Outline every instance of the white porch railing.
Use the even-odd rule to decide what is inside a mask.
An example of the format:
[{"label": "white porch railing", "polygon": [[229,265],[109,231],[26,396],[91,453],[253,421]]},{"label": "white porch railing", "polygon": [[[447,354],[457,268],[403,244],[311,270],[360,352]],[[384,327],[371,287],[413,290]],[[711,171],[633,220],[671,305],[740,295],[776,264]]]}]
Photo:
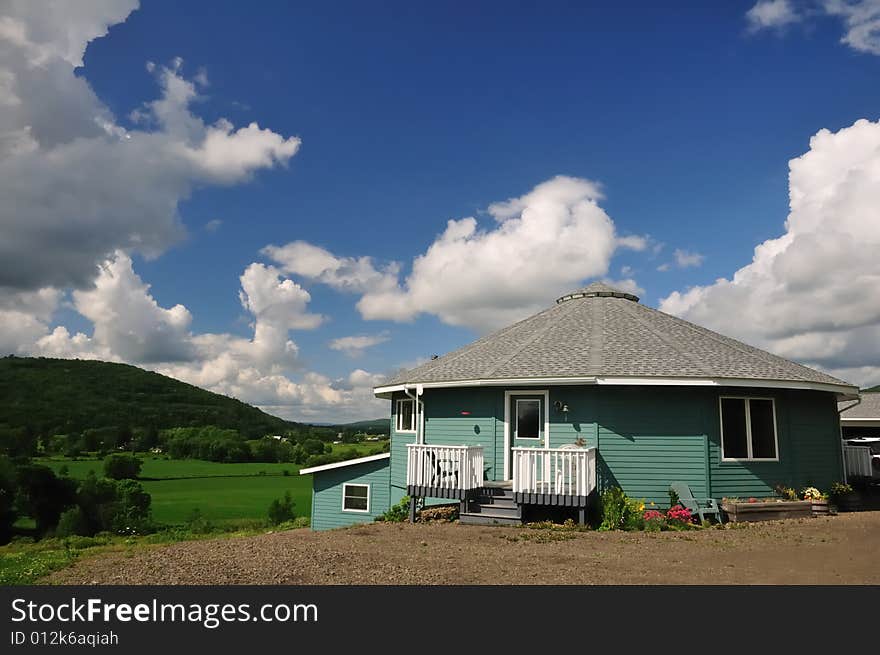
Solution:
[{"label": "white porch railing", "polygon": [[513,493],[534,493],[586,497],[596,488],[596,448],[582,449],[513,447],[512,451],[513,459]]},{"label": "white porch railing", "polygon": [[453,491],[466,491],[481,487],[483,482],[484,459],[482,446],[444,446],[421,444],[407,444],[407,487],[424,487]]},{"label": "white porch railing", "polygon": [[873,473],[872,470],[872,458],[870,446],[843,445],[843,446],[845,469],[847,476],[860,476],[871,477]]}]

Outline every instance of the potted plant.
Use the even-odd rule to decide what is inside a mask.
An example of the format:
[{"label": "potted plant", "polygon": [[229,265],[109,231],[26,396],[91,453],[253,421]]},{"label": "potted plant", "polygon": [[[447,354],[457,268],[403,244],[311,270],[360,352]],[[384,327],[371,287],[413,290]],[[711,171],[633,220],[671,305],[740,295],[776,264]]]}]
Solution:
[{"label": "potted plant", "polygon": [[812,514],[815,516],[829,514],[828,500],[826,496],[816,488],[811,486],[802,490],[801,494],[803,499],[811,502],[812,508]]},{"label": "potted plant", "polygon": [[783,498],[772,497],[760,498],[752,497],[746,500],[735,498],[723,498],[721,508],[726,514],[729,522],[748,522],[794,518],[806,518],[812,516],[812,503],[808,501],[798,500],[795,494],[795,500],[787,500]]},{"label": "potted plant", "polygon": [[859,494],[847,483],[836,482],[832,484],[830,496],[833,503],[841,511],[858,511],[861,507],[861,500]]}]

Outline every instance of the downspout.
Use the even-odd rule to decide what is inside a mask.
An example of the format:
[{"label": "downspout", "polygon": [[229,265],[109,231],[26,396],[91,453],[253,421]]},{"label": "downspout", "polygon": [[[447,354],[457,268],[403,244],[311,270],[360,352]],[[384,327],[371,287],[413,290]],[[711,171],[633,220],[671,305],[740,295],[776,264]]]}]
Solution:
[{"label": "downspout", "polygon": [[860,395],[853,404],[838,410],[838,423],[840,438],[841,461],[843,470],[843,482],[848,485],[848,478],[846,468],[846,464],[844,446],[842,434],[842,429],[841,416],[843,412],[859,405],[863,401]]},{"label": "downspout", "polygon": [[423,388],[420,384],[415,386],[415,396],[411,393],[408,385],[404,385],[403,390],[408,397],[414,401],[414,421],[416,429],[416,443],[424,444],[424,434],[422,420],[424,412],[424,403],[418,399],[423,393]]}]

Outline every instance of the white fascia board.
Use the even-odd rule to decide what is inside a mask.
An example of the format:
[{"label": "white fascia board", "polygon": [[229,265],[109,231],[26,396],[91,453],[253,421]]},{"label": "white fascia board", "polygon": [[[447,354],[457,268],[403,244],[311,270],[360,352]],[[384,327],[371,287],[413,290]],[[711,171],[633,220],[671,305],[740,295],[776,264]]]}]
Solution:
[{"label": "white fascia board", "polygon": [[318,466],[302,469],[299,472],[300,475],[304,475],[339,468],[390,458],[390,453],[381,453],[381,454],[369,456]]},{"label": "white fascia board", "polygon": [[[504,386],[563,385],[569,384],[578,385],[661,386],[700,386],[769,388],[815,390],[835,393],[843,400],[859,398],[859,390],[857,386],[801,381],[769,380],[726,378],[662,377],[546,377],[541,378],[485,379],[419,383],[424,389],[490,386]],[[392,393],[403,390],[405,386],[410,387],[414,384],[400,384],[373,388],[376,397],[389,397]]]}]

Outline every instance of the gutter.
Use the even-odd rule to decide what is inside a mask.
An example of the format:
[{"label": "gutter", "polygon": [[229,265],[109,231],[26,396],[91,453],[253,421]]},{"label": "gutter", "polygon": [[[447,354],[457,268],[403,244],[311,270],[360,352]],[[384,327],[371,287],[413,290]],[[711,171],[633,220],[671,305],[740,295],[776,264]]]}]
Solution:
[{"label": "gutter", "polygon": [[843,472],[843,480],[844,484],[848,484],[848,479],[846,469],[844,442],[842,434],[842,412],[855,407],[863,401],[860,395],[853,404],[838,410],[839,418],[838,424],[839,428],[841,461]]}]

